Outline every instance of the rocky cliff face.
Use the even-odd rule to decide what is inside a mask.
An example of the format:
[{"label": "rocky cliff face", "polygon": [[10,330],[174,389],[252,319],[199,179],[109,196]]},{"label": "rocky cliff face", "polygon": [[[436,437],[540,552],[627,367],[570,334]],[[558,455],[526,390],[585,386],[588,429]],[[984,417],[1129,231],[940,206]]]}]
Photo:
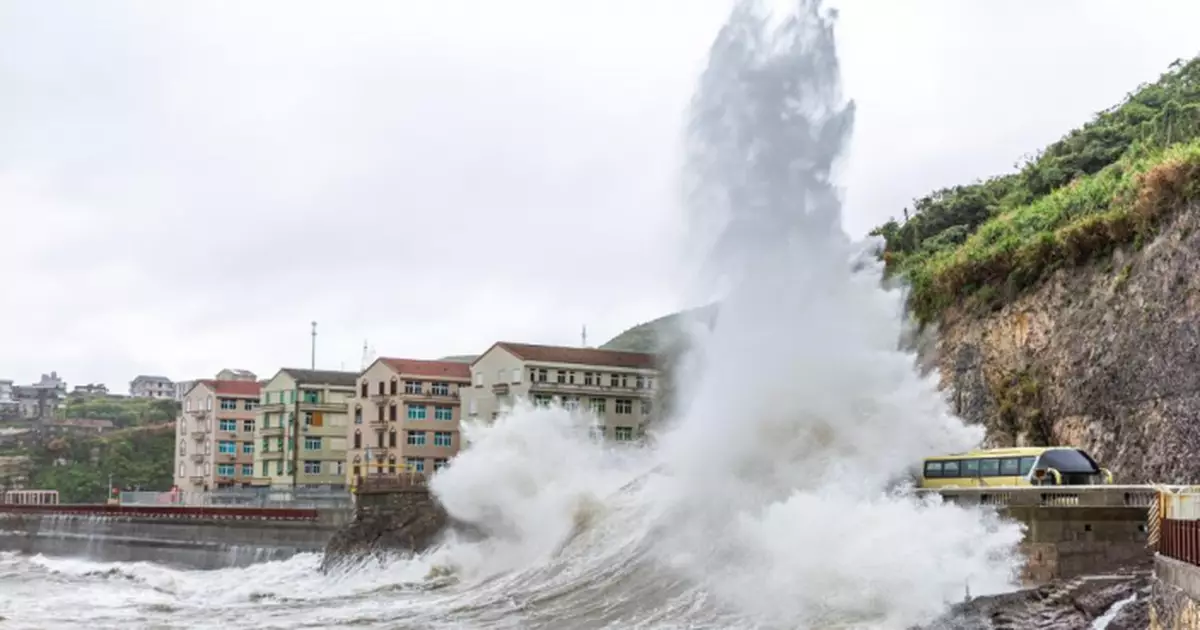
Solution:
[{"label": "rocky cliff face", "polygon": [[984,313],[963,304],[946,314],[940,324],[937,359],[943,383],[954,407],[963,418],[987,426],[990,445],[1067,444],[1083,447],[1117,476],[1117,483],[1200,483],[1200,397],[1200,209],[1198,205],[1178,214],[1153,241],[1115,252],[1110,258],[1087,267],[1058,271],[1036,290],[1015,299],[1001,309]]}]

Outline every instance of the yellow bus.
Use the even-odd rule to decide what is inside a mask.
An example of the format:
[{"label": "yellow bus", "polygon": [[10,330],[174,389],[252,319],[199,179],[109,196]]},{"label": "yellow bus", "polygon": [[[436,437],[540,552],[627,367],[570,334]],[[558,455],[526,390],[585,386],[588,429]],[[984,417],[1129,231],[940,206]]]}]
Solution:
[{"label": "yellow bus", "polygon": [[1071,447],[1025,447],[975,450],[966,453],[929,457],[923,460],[918,487],[935,488],[1052,485],[1089,485],[1112,484],[1112,473],[1101,467],[1083,450]]}]

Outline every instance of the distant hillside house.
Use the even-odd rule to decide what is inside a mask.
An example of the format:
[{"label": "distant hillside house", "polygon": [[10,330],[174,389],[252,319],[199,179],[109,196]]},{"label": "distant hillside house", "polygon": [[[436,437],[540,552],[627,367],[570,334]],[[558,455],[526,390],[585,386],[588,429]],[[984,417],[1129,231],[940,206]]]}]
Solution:
[{"label": "distant hillside house", "polygon": [[77,385],[72,390],[72,395],[85,396],[104,396],[109,394],[108,388],[103,384],[87,384],[85,385]]},{"label": "distant hillside house", "polygon": [[137,398],[170,399],[175,399],[176,395],[175,383],[166,377],[158,376],[138,375],[130,384],[130,396]]}]

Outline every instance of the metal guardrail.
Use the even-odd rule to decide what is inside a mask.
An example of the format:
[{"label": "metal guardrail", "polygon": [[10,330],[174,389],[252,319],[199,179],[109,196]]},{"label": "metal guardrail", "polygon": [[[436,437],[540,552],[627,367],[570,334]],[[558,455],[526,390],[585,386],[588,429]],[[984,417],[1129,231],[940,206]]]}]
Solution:
[{"label": "metal guardrail", "polygon": [[949,501],[964,505],[982,505],[1002,507],[1128,507],[1149,508],[1158,501],[1161,494],[1179,486],[1120,485],[1096,485],[1092,486],[1039,486],[921,489],[918,493],[938,493]]},{"label": "metal guardrail", "polygon": [[265,489],[247,491],[173,492],[120,492],[119,504],[130,506],[187,506],[238,507],[272,509],[344,509],[353,507],[353,496],[347,491],[303,490],[272,490]]}]

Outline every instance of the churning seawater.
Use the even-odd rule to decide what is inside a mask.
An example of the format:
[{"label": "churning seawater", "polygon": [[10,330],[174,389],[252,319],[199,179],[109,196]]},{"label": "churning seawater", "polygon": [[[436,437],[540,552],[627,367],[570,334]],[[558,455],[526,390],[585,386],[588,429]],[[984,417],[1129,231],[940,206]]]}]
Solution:
[{"label": "churning seawater", "polygon": [[951,415],[933,380],[917,373],[913,355],[899,348],[906,326],[901,291],[883,288],[875,241],[854,241],[841,230],[841,199],[831,177],[853,127],[853,106],[843,99],[831,17],[815,2],[796,2],[780,13],[748,0],[737,4],[715,41],[695,96],[687,132],[687,202],[696,243],[706,249],[692,297],[721,301],[716,324],[693,335],[693,354],[678,373],[679,409],[649,447],[630,449],[589,440],[588,418],[578,412],[521,407],[489,426],[464,426],[470,447],[433,481],[433,489],[454,516],[483,525],[492,536],[483,542],[450,541],[422,557],[321,575],[314,556],[211,572],[181,571],[149,564],[99,564],[82,560],[0,555],[0,614],[12,628],[223,628],[227,627],[498,628],[905,628],[931,622],[969,590],[974,596],[1014,588],[1020,528],[985,513],[910,496],[900,482],[923,455],[975,447],[983,434]]}]

